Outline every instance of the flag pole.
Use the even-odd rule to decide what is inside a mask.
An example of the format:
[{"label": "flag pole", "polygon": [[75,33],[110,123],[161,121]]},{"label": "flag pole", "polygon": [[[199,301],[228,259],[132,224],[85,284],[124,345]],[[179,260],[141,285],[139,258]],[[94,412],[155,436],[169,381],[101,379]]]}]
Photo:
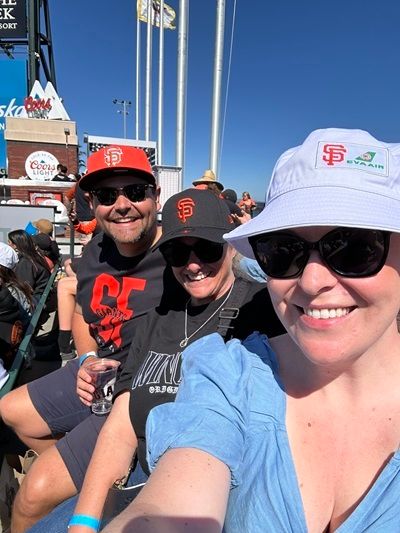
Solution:
[{"label": "flag pole", "polygon": [[139,133],[140,115],[139,117],[140,109],[139,103],[140,99],[140,34],[141,30],[139,17],[139,13],[137,11],[137,16],[136,39],[136,97],[136,101],[135,105],[136,113],[135,119],[136,133],[136,140],[139,140]]},{"label": "flag pole", "polygon": [[146,85],[145,108],[145,140],[148,141],[150,140],[151,127],[151,78],[152,56],[152,33],[153,13],[152,0],[147,0],[147,38],[146,61]]},{"label": "flag pole", "polygon": [[219,158],[218,156],[220,140],[220,115],[221,93],[221,86],[223,63],[224,24],[225,14],[225,0],[217,0],[216,31],[215,47],[214,68],[213,93],[212,110],[210,156],[210,167],[218,177],[218,164]]},{"label": "flag pole", "polygon": [[159,31],[160,29],[159,38],[159,80],[158,103],[158,139],[157,160],[157,164],[161,166],[163,159],[163,108],[164,74],[164,0],[160,0],[160,24]]},{"label": "flag pole", "polygon": [[176,165],[182,168],[181,176],[180,191],[183,187],[184,161],[185,127],[186,95],[187,67],[187,42],[188,20],[188,0],[180,0],[179,5],[178,51],[177,86],[177,115]]}]

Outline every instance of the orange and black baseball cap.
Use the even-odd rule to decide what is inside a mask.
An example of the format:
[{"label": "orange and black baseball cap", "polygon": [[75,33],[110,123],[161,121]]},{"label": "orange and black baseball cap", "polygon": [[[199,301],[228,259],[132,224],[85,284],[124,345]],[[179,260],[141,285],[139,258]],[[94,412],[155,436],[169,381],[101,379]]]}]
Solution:
[{"label": "orange and black baseball cap", "polygon": [[143,149],[130,146],[113,145],[104,147],[99,150],[88,157],[87,162],[87,173],[80,178],[79,185],[84,191],[91,191],[99,179],[117,174],[131,174],[145,179],[151,184],[156,185],[156,180],[146,153]]},{"label": "orange and black baseball cap", "polygon": [[201,190],[192,188],[180,192],[170,197],[165,204],[162,211],[162,235],[159,241],[155,244],[154,250],[165,242],[182,237],[194,237],[222,244],[225,242],[223,235],[235,228],[231,215],[225,201],[219,198],[212,192],[208,190]]}]

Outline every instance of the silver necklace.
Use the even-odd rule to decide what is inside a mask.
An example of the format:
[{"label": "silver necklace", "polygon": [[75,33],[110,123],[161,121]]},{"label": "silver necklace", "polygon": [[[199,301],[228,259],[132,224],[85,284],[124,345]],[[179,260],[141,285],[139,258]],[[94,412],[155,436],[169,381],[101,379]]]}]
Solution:
[{"label": "silver necklace", "polygon": [[229,298],[232,292],[235,283],[233,283],[226,297],[219,307],[210,315],[204,323],[191,334],[188,336],[187,332],[188,318],[188,312],[187,312],[190,299],[187,301],[185,309],[185,324],[184,322],[185,335],[184,339],[182,339],[179,345],[182,349],[186,347],[190,339],[200,331],[218,312],[222,308]]}]

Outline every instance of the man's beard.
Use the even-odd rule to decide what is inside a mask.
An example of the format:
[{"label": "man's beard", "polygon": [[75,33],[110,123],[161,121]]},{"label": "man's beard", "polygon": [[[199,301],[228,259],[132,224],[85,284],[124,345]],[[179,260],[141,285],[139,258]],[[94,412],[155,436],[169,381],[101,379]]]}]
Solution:
[{"label": "man's beard", "polygon": [[130,229],[123,230],[119,230],[118,227],[113,227],[109,225],[100,225],[103,230],[114,242],[122,244],[134,244],[143,241],[151,235],[154,228],[156,224],[156,219],[152,224],[145,226],[142,225],[134,230]]}]

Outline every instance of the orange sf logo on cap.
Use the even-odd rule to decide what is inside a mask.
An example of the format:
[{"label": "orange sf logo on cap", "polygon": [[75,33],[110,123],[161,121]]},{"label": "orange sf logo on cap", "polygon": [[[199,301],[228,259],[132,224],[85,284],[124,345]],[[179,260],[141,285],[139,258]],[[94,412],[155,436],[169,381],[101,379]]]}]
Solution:
[{"label": "orange sf logo on cap", "polygon": [[119,164],[121,162],[122,158],[122,149],[118,147],[110,147],[104,150],[104,159],[107,166],[115,166]]},{"label": "orange sf logo on cap", "polygon": [[195,206],[195,202],[190,198],[184,198],[180,200],[179,200],[177,204],[178,214],[178,218],[184,223],[185,223],[187,219],[191,217],[193,214],[193,207]]}]

